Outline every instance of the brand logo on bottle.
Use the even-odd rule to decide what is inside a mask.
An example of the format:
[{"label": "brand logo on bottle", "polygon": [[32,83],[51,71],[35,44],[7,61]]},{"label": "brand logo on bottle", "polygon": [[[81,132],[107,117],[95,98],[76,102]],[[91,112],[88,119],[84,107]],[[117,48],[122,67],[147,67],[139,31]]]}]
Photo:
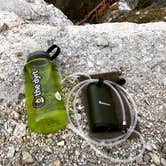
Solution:
[{"label": "brand logo on bottle", "polygon": [[32,82],[34,83],[34,88],[33,97],[34,95],[33,105],[35,108],[39,108],[43,106],[45,102],[45,100],[43,96],[42,95],[41,83],[39,82],[41,82],[41,78],[39,74],[39,71],[35,70],[37,71],[34,71],[32,72],[33,78]]},{"label": "brand logo on bottle", "polygon": [[59,92],[57,91],[55,94],[55,98],[59,101],[63,100],[62,99],[62,98]]},{"label": "brand logo on bottle", "polygon": [[111,104],[101,101],[98,102],[100,105],[111,106]]}]

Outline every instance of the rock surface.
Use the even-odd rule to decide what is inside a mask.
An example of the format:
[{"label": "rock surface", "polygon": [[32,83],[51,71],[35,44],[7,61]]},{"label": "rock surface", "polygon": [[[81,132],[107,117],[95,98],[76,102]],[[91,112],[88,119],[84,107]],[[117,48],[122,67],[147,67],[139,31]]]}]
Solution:
[{"label": "rock surface", "polygon": [[[30,132],[26,127],[26,116],[25,101],[24,97],[19,96],[24,93],[23,87],[24,85],[23,68],[26,62],[27,55],[35,48],[41,48],[45,50],[52,44],[55,43],[59,45],[62,51],[56,62],[61,73],[65,75],[77,72],[92,73],[104,72],[121,70],[127,81],[126,87],[130,93],[134,96],[138,109],[138,118],[140,122],[140,129],[147,141],[156,146],[150,149],[151,153],[157,155],[157,159],[152,157],[158,165],[161,156],[164,158],[162,153],[158,147],[160,144],[165,142],[165,120],[158,116],[166,115],[162,108],[165,108],[166,78],[166,59],[165,55],[166,49],[166,23],[162,22],[145,24],[140,25],[129,23],[120,23],[79,26],[67,25],[71,22],[62,17],[62,22],[53,24],[44,18],[44,16],[36,17],[34,16],[32,21],[28,19],[29,14],[18,12],[13,8],[10,8],[11,12],[3,6],[3,11],[0,12],[0,27],[5,24],[10,27],[0,33],[0,66],[0,145],[0,165],[18,165],[23,162],[33,163],[33,165],[55,165],[56,161],[60,161],[61,165],[67,166],[72,165],[98,165],[105,166],[110,165],[109,161],[98,156],[87,146],[86,142],[76,135],[68,128],[59,133],[46,136],[38,135]],[[60,14],[57,19],[64,16]],[[25,6],[25,11],[30,9]],[[20,3],[25,1],[16,1]],[[12,114],[15,110],[15,115]],[[2,11],[2,5],[0,8]],[[146,158],[146,161],[150,159]]]},{"label": "rock surface", "polygon": [[120,16],[112,20],[112,22],[125,22],[123,21],[127,22],[142,23],[155,22],[166,21],[166,7],[156,8],[149,7],[149,8],[142,9],[138,10],[136,10],[127,14]]},{"label": "rock surface", "polygon": [[[33,21],[34,23],[45,24],[50,24],[55,26],[58,25],[71,25],[72,23],[71,21],[67,19],[67,18],[60,10],[56,8],[52,5],[48,5],[42,0],[11,0],[13,1],[9,0],[3,1],[5,0],[0,0],[0,11],[6,11],[13,12],[19,16],[20,16],[26,20],[27,21]],[[13,17],[15,17],[14,14]]]}]

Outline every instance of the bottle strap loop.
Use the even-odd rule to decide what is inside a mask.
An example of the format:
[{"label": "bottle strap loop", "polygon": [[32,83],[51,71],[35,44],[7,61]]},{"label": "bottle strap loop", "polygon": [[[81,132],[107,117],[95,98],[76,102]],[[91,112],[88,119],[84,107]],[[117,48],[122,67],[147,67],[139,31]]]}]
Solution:
[{"label": "bottle strap loop", "polygon": [[60,47],[54,44],[55,45],[53,45],[47,49],[49,50],[45,51],[49,54],[55,49],[56,49],[56,52],[51,55],[53,56],[50,56],[50,59],[53,60],[59,55],[60,51]]}]

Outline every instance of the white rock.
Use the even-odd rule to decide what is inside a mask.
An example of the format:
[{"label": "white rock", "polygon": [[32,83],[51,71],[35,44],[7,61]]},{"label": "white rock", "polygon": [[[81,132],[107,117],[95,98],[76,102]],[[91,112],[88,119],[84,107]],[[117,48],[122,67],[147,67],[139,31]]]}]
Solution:
[{"label": "white rock", "polygon": [[151,144],[153,148],[153,149],[157,150],[157,146],[153,143]]},{"label": "white rock", "polygon": [[161,162],[162,166],[166,166],[166,160],[163,158],[161,158]]},{"label": "white rock", "polygon": [[61,166],[61,164],[60,160],[57,159],[54,164],[56,165],[54,166]]},{"label": "white rock", "polygon": [[138,11],[137,10],[136,15],[139,15],[140,13],[140,11]]},{"label": "white rock", "polygon": [[52,153],[52,151],[50,147],[46,147],[43,149],[47,152]]},{"label": "white rock", "polygon": [[20,17],[13,13],[11,13],[7,11],[0,11],[0,28],[4,23],[8,25],[9,28],[12,27],[20,25],[24,22],[23,21]]},{"label": "white rock", "polygon": [[143,157],[143,160],[146,162],[150,162],[151,158],[149,154],[145,154]]},{"label": "white rock", "polygon": [[166,143],[164,143],[163,142],[161,151],[165,154],[166,154]]},{"label": "white rock", "polygon": [[8,150],[7,157],[12,158],[13,157],[15,152],[15,148],[14,145],[10,145],[8,148]]},{"label": "white rock", "polygon": [[153,148],[150,142],[147,142],[146,144],[146,148],[148,151],[152,151],[153,149]]},{"label": "white rock", "polygon": [[29,164],[34,162],[34,161],[30,153],[26,151],[23,151],[22,154],[22,160],[23,164]]},{"label": "white rock", "polygon": [[78,113],[77,116],[78,121],[80,121],[82,119],[81,114]]},{"label": "white rock", "polygon": [[18,123],[15,128],[14,131],[13,136],[17,138],[20,138],[26,135],[26,124],[20,123]]},{"label": "white rock", "polygon": [[[0,0],[0,10],[5,11],[13,12],[19,16],[24,18],[24,19],[36,21],[36,23],[44,24],[59,25],[71,25],[72,23],[71,21],[67,19],[67,18],[60,10],[56,8],[52,5],[46,5],[48,4],[43,1],[45,0],[41,0],[39,1],[35,0],[34,3],[23,0]],[[39,21],[40,19],[40,23]]]},{"label": "white rock", "polygon": [[14,111],[13,110],[11,114],[14,119],[17,120],[20,118],[20,114],[18,112]]},{"label": "white rock", "polygon": [[109,46],[109,42],[105,39],[101,37],[96,39],[96,44],[99,46],[108,47]]},{"label": "white rock", "polygon": [[30,5],[25,1],[17,0],[5,0],[7,1],[0,0],[0,5],[1,3],[0,10],[4,10],[16,13],[18,15],[30,18],[30,16],[33,16],[34,18],[35,14],[31,9]]},{"label": "white rock", "polygon": [[65,142],[63,141],[61,141],[56,144],[59,146],[64,146]]},{"label": "white rock", "polygon": [[157,166],[155,164],[151,164],[150,166]]},{"label": "white rock", "polygon": [[153,161],[156,165],[160,165],[160,157],[158,155],[151,153],[151,157]]},{"label": "white rock", "polygon": [[164,103],[163,105],[159,106],[158,112],[159,110],[158,114],[158,117],[157,118],[164,121],[166,118],[166,104]]}]

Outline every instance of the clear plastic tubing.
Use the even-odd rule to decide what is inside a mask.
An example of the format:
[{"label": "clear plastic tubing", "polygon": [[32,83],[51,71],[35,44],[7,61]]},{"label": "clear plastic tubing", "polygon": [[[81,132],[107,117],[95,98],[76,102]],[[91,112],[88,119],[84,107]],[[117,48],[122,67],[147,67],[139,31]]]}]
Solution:
[{"label": "clear plastic tubing", "polygon": [[[123,95],[123,96],[128,103],[130,109],[129,110],[131,119],[131,123],[129,128],[127,129],[127,133],[125,133],[115,138],[107,139],[106,140],[102,139],[92,139],[89,135],[84,132],[78,120],[78,115],[76,107],[76,99],[78,98],[81,91],[83,89],[87,86],[92,83],[98,82],[98,79],[92,79],[89,75],[82,73],[78,73],[76,74],[70,75],[65,78],[62,82],[64,83],[64,81],[68,79],[73,77],[77,77],[77,79],[80,75],[88,78],[90,79],[81,82],[71,89],[67,98],[67,102],[66,106],[67,112],[68,117],[71,128],[74,132],[82,137],[97,153],[113,162],[118,163],[126,163],[131,162],[139,158],[144,153],[145,149],[145,143],[144,139],[141,134],[137,131],[135,129],[137,123],[137,119],[136,106],[134,101],[130,94],[121,86],[114,82],[113,81],[105,80],[104,83],[112,89],[112,90],[117,96],[121,105],[122,111],[123,126],[124,125],[126,125],[126,117],[124,105],[121,97],[120,94]],[[117,159],[113,158],[107,154],[97,148],[96,146],[105,147],[111,147],[111,148],[116,145],[120,144],[124,142],[130,137],[132,133],[134,133],[138,135],[141,141],[142,147],[142,148],[138,155],[133,157],[130,157],[126,159]],[[76,120],[76,125],[74,125],[71,119],[69,111],[70,111],[70,106],[71,98],[74,97],[72,110],[74,114],[75,122]]]}]

